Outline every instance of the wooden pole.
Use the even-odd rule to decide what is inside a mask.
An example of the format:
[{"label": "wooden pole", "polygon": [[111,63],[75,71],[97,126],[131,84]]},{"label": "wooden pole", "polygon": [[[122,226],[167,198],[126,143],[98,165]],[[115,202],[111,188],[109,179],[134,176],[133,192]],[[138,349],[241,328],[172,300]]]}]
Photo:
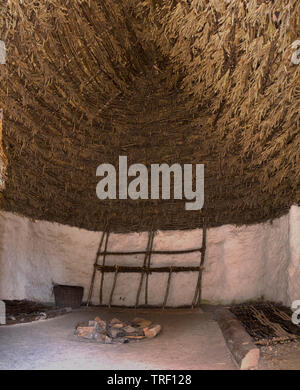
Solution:
[{"label": "wooden pole", "polygon": [[139,285],[137,293],[136,300],[135,308],[137,308],[139,301],[142,285],[144,277],[145,268],[148,254],[149,252],[150,244],[151,240],[152,230],[150,230],[148,238],[147,247],[144,258],[143,266],[141,276]]},{"label": "wooden pole", "polygon": [[99,254],[101,251],[101,249],[105,234],[105,228],[102,233],[101,239],[100,241],[96,255],[95,261],[93,267],[93,272],[89,291],[87,303],[87,306],[89,306],[92,297],[92,293],[93,291],[95,278],[98,262]]},{"label": "wooden pole", "polygon": [[163,304],[163,308],[164,310],[167,302],[167,301],[169,293],[170,286],[172,273],[172,266],[170,266],[170,269],[168,279],[166,291],[164,300]]},{"label": "wooden pole", "polygon": [[3,123],[2,125],[3,119],[3,110],[4,109],[0,108],[0,191],[3,191],[5,188],[5,182],[7,177],[6,172],[8,163],[7,158],[4,152],[2,142],[2,129]]},{"label": "wooden pole", "polygon": [[100,305],[102,305],[103,297],[103,292],[104,274],[104,269],[106,256],[106,252],[108,243],[109,233],[110,235],[109,230],[107,230],[106,237],[104,252],[103,257],[103,263],[102,261],[103,268],[101,274],[100,291],[99,295],[100,301]]},{"label": "wooden pole", "polygon": [[201,253],[201,258],[200,269],[199,273],[200,277],[199,283],[198,294],[197,306],[200,307],[201,300],[202,294],[202,277],[203,267],[205,259],[206,243],[206,236],[207,230],[206,226],[206,222],[204,219],[203,230],[202,247],[203,249]]},{"label": "wooden pole", "polygon": [[[153,255],[164,255],[168,256],[172,254],[178,255],[185,254],[193,253],[202,251],[202,248],[193,248],[195,249],[179,250],[152,250],[151,253]],[[145,254],[148,252],[146,251],[107,251],[106,254],[108,256],[127,256],[132,255],[130,256],[137,255]],[[104,255],[104,251],[99,254]]]},{"label": "wooden pole", "polygon": [[203,219],[202,239],[201,257],[200,260],[198,278],[194,296],[192,304],[192,308],[194,308],[197,303],[198,308],[200,306],[201,298],[201,293],[202,277],[202,273],[205,256],[206,242],[206,221],[204,217]]},{"label": "wooden pole", "polygon": [[[156,273],[169,273],[170,266],[156,267],[150,267],[149,269],[141,267],[133,266],[119,266],[119,273],[145,273],[149,270],[149,274]],[[187,272],[199,272],[199,266],[172,266],[172,273]],[[103,266],[99,264],[96,266],[97,270],[102,271],[104,268],[104,272],[108,272],[112,273],[115,272],[115,266],[109,265],[105,265],[103,268]]]},{"label": "wooden pole", "polygon": [[118,265],[115,265],[115,271],[113,284],[110,296],[109,303],[109,309],[111,306],[112,300],[114,291],[115,289],[118,273]]},{"label": "wooden pole", "polygon": [[145,305],[148,305],[148,282],[150,267],[151,260],[151,256],[153,244],[155,232],[152,229],[151,234],[151,238],[149,250],[148,259],[146,275],[145,292]]}]

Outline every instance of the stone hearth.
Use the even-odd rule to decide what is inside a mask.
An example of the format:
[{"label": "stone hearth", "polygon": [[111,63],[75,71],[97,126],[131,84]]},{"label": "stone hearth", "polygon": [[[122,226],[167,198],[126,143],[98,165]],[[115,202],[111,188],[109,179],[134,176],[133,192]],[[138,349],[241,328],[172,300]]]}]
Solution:
[{"label": "stone hearth", "polygon": [[142,318],[136,318],[131,321],[122,321],[116,318],[114,318],[109,321],[104,320],[99,317],[95,317],[94,320],[78,323],[75,331],[75,335],[79,339],[85,339],[106,344],[119,343],[127,343],[131,341],[136,341],[148,338],[149,339],[153,338],[161,332],[162,327],[158,324],[154,324],[150,321]]}]

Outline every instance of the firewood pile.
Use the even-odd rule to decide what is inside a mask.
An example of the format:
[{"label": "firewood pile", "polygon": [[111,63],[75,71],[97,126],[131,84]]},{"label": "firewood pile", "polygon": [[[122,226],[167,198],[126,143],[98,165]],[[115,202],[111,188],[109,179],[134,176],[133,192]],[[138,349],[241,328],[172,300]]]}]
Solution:
[{"label": "firewood pile", "polygon": [[135,318],[133,321],[129,322],[122,321],[116,318],[109,321],[106,321],[97,316],[94,320],[90,320],[86,322],[82,322],[77,325],[75,331],[75,335],[80,339],[86,339],[105,344],[120,343],[121,344],[144,339],[151,339],[158,335],[161,331],[162,327],[158,324],[154,324],[150,321],[142,318]]}]

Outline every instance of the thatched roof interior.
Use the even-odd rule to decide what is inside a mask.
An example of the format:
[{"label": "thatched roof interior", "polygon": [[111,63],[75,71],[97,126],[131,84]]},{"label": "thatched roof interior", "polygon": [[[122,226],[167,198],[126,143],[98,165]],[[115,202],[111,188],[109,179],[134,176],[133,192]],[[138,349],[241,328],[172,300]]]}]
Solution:
[{"label": "thatched roof interior", "polygon": [[291,43],[300,37],[300,3],[296,0],[278,0],[262,2],[257,0],[195,0],[191,1],[167,0],[66,0],[0,2],[0,37],[7,45],[7,65],[0,65],[0,108],[4,109],[3,138],[4,151],[8,160],[6,188],[0,202],[1,208],[33,218],[59,222],[100,231],[109,219],[112,231],[147,230],[153,221],[156,228],[167,229],[193,228],[201,225],[200,212],[185,211],[183,201],[99,201],[94,190],[99,179],[95,175],[98,164],[106,162],[117,165],[119,155],[127,155],[130,163],[181,163],[205,163],[205,210],[211,227],[227,223],[248,224],[268,220],[284,214],[292,204],[300,203],[299,162],[300,138],[299,131],[300,67],[291,62]]}]

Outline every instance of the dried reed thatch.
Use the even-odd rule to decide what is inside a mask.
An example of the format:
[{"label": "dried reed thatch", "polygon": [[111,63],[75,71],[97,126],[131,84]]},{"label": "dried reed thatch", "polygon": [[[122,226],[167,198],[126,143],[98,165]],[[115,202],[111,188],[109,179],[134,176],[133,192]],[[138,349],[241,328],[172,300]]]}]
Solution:
[{"label": "dried reed thatch", "polygon": [[291,62],[293,40],[300,39],[300,2],[296,0],[267,1],[249,0],[195,0],[191,1],[167,0],[60,0],[38,1],[0,1],[0,38],[7,44],[7,66],[0,65],[0,104],[4,111],[3,140],[8,161],[8,177],[1,201],[1,207],[33,218],[49,220],[100,231],[109,220],[114,231],[148,230],[152,222],[157,229],[182,229],[200,226],[200,212],[185,211],[182,201],[99,201],[95,193],[97,179],[95,174],[98,164],[107,162],[117,165],[119,155],[127,155],[130,163],[205,163],[205,208],[210,227],[226,223],[246,224],[272,219],[286,212],[292,203],[299,203],[299,160],[300,140],[299,129],[300,67]]}]

